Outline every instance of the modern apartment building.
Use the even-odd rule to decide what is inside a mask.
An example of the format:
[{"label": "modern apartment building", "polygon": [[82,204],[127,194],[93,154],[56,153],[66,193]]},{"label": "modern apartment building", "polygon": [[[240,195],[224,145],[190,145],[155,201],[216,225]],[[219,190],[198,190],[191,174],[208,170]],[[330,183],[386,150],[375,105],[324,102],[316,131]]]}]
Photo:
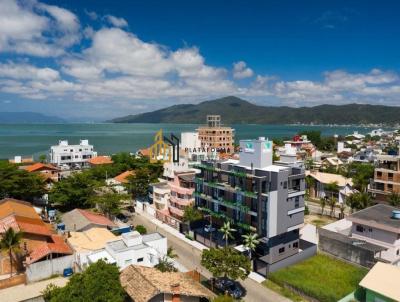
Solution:
[{"label": "modern apartment building", "polygon": [[234,153],[234,129],[230,127],[224,126],[221,123],[221,115],[207,115],[207,125],[201,126],[197,129],[198,135],[201,142],[201,147],[208,147],[212,149],[217,149],[226,153],[230,154]]},{"label": "modern apartment building", "polygon": [[195,172],[190,170],[183,172],[176,173],[173,181],[169,182],[169,186],[171,191],[170,196],[168,207],[169,213],[174,217],[182,220],[184,214],[185,208],[194,204],[194,184]]},{"label": "modern apartment building", "polygon": [[[298,162],[295,155],[281,155],[281,161],[273,163],[273,142],[261,137],[255,140],[240,140],[240,160],[212,161],[204,161],[197,167],[202,170],[196,179],[195,203],[197,207],[212,217],[212,223],[216,230],[226,221],[230,221],[237,230],[236,235],[239,240],[244,233],[255,232],[259,235],[261,243],[256,251],[265,265],[270,266],[284,259],[299,254],[299,229],[303,226],[304,218],[305,172],[302,163]],[[215,238],[212,234],[209,238]],[[264,270],[261,274],[267,274]]]},{"label": "modern apartment building", "polygon": [[378,155],[377,157],[376,166],[374,174],[374,179],[370,186],[369,192],[370,191],[377,201],[385,202],[390,194],[395,193],[400,194],[400,155]]},{"label": "modern apartment building", "polygon": [[51,163],[61,167],[76,168],[81,168],[87,166],[90,159],[97,156],[97,152],[94,151],[93,145],[90,145],[88,140],[80,140],[79,145],[69,145],[68,140],[60,140],[58,145],[51,146],[50,153],[50,161]]}]

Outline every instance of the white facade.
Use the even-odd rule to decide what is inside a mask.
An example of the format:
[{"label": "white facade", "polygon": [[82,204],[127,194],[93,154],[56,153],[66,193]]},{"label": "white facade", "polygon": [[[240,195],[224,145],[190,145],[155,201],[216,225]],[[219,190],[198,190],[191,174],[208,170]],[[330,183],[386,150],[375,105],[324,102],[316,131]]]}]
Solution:
[{"label": "white facade", "polygon": [[159,258],[166,256],[167,252],[167,239],[158,233],[154,233],[146,235],[140,235],[137,231],[122,234],[122,239],[106,243],[105,251],[109,253],[113,259],[115,259],[117,265],[121,270],[132,264],[137,264],[145,266],[152,267],[159,263]]},{"label": "white facade", "polygon": [[344,142],[338,142],[337,145],[337,152],[339,153],[346,152],[351,153],[352,149],[351,151],[351,148],[345,148],[344,146]]},{"label": "white facade", "polygon": [[189,161],[199,162],[202,160],[206,160],[208,156],[207,149],[202,147],[198,132],[182,132],[181,135],[181,149],[184,150],[185,154]]},{"label": "white facade", "polygon": [[50,153],[50,162],[58,166],[64,167],[82,167],[86,165],[87,161],[93,157],[97,157],[97,152],[94,151],[93,145],[89,145],[89,140],[80,140],[79,145],[69,145],[68,140],[60,140],[58,145],[51,146]]}]

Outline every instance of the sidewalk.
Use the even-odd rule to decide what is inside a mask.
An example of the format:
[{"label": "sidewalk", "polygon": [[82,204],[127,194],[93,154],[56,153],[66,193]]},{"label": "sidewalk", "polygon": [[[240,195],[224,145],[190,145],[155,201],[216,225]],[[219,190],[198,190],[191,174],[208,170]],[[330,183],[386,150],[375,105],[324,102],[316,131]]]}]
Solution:
[{"label": "sidewalk", "polygon": [[23,284],[0,290],[0,302],[10,302],[23,301],[35,298],[39,301],[42,295],[42,291],[46,288],[48,284],[53,284],[61,287],[65,286],[68,281],[68,278],[60,277],[50,279],[25,285]]},{"label": "sidewalk", "polygon": [[[158,227],[173,235],[183,241],[189,244],[193,247],[201,251],[209,248],[204,245],[194,240],[187,239],[184,235],[174,228],[164,223],[153,217],[147,213],[139,210],[140,211],[136,211],[136,213],[144,217],[154,224]],[[259,283],[261,283],[266,280],[265,279],[264,277],[254,272],[251,272],[248,277],[253,280]]]}]

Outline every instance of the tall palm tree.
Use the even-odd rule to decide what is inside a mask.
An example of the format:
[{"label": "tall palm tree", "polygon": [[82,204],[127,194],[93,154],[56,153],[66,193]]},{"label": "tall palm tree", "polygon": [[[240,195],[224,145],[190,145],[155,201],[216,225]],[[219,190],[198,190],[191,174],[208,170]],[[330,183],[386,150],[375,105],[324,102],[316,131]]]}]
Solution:
[{"label": "tall palm tree", "polygon": [[220,230],[223,234],[223,239],[225,239],[225,247],[229,246],[228,245],[228,242],[229,238],[234,238],[232,234],[232,233],[236,231],[236,229],[233,229],[231,226],[229,221],[228,221],[223,224],[223,225],[220,229]]},{"label": "tall palm tree", "polygon": [[6,251],[9,253],[10,263],[10,277],[12,277],[13,253],[17,253],[20,249],[20,245],[22,237],[22,232],[15,232],[13,228],[10,227],[3,235],[3,236],[0,242],[0,246],[2,251]]},{"label": "tall palm tree", "polygon": [[328,199],[328,204],[330,208],[330,216],[333,217],[335,216],[335,212],[334,212],[337,201],[337,199],[336,198],[332,196],[332,197]]},{"label": "tall palm tree", "polygon": [[243,235],[242,236],[244,239],[244,246],[249,249],[249,255],[250,261],[252,258],[252,251],[254,251],[259,243],[259,242],[258,238],[257,240],[258,234],[254,233],[253,234]]},{"label": "tall palm tree", "polygon": [[346,197],[346,205],[351,208],[351,213],[353,213],[355,209],[359,208],[360,206],[360,201],[359,194],[355,193],[352,194]]},{"label": "tall palm tree", "polygon": [[320,198],[319,202],[321,207],[321,215],[324,215],[324,209],[326,205],[326,199],[324,198]]}]

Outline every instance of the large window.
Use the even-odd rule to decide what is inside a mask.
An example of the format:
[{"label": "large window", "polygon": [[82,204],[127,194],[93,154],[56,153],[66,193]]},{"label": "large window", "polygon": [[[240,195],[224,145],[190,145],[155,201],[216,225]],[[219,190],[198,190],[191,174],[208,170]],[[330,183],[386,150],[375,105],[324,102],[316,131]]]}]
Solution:
[{"label": "large window", "polygon": [[356,231],[359,232],[364,232],[364,228],[360,225],[357,225],[356,227]]},{"label": "large window", "polygon": [[279,254],[281,254],[285,252],[285,248],[283,247],[279,249]]}]

